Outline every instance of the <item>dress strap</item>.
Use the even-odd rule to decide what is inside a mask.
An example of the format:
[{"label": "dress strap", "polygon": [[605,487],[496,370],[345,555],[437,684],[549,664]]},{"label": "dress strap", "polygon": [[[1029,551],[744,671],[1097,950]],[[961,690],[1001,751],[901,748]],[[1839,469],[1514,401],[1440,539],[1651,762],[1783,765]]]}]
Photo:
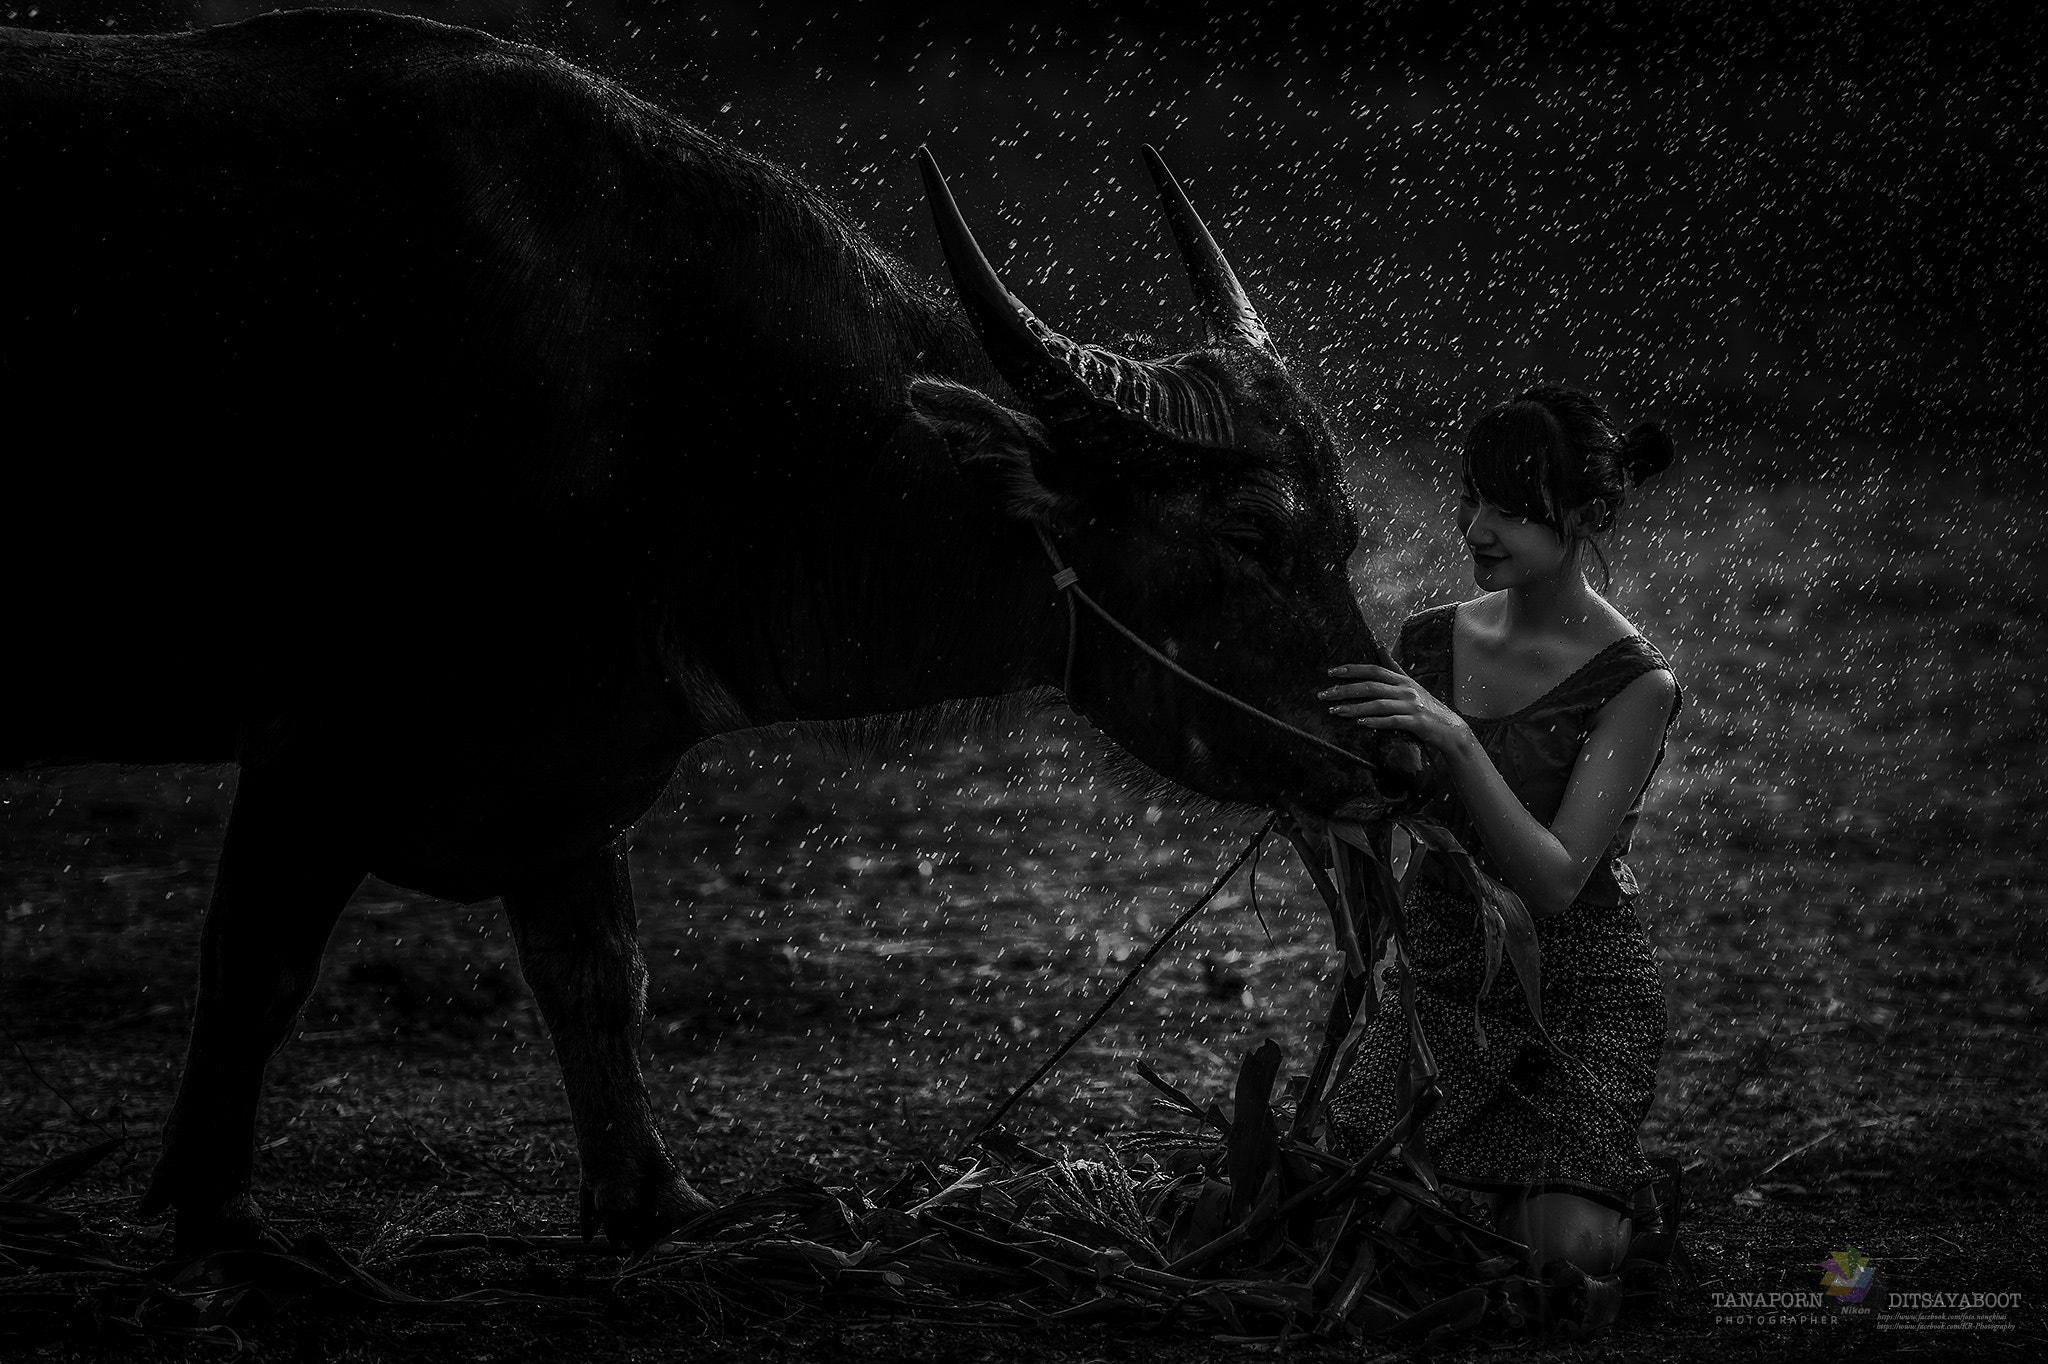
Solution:
[{"label": "dress strap", "polygon": [[[1631,635],[1610,645],[1591,664],[1573,677],[1546,702],[1547,707],[1596,709],[1604,705],[1645,673],[1661,670],[1671,671],[1669,663],[1655,646],[1639,635]],[[1674,702],[1667,725],[1676,718],[1682,703],[1682,691]]]}]

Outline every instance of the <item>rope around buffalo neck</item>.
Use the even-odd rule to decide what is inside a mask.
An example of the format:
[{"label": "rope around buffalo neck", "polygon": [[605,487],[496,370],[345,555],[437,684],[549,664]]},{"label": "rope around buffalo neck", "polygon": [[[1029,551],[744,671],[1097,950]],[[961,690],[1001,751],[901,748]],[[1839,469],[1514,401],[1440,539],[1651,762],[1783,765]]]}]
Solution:
[{"label": "rope around buffalo neck", "polygon": [[1335,744],[1268,713],[1197,676],[1139,636],[1109,612],[1079,585],[1077,571],[1065,564],[1044,528],[1033,526],[1055,570],[1051,580],[1065,597],[1068,610],[1068,645],[1061,687],[1071,706],[1074,697],[1073,676],[1078,634],[1078,613],[1076,602],[1084,604],[1108,625],[1140,651],[1201,692],[1263,722],[1350,763],[1372,770],[1372,762]]}]

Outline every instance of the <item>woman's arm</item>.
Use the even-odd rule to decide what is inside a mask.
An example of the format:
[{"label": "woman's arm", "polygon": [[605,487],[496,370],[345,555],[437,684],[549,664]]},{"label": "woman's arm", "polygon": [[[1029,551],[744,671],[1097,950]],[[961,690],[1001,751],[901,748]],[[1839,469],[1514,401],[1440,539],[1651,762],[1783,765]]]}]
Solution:
[{"label": "woman's arm", "polygon": [[1600,709],[1585,740],[1556,818],[1547,828],[1529,814],[1493,764],[1463,719],[1402,671],[1367,665],[1346,665],[1332,671],[1340,683],[1322,693],[1335,714],[1353,717],[1367,727],[1405,730],[1437,749],[1494,865],[1539,919],[1563,911],[1578,897],[1654,767],[1676,695],[1676,682],[1668,671],[1657,669],[1638,678]]}]

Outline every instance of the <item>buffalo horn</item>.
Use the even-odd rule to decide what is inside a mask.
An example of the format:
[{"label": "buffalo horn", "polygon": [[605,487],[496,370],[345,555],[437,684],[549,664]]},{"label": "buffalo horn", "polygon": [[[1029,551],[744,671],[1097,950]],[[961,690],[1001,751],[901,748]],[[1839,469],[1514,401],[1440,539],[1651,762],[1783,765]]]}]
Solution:
[{"label": "buffalo horn", "polygon": [[1034,408],[1047,404],[1066,408],[1095,401],[1083,382],[1048,351],[1047,340],[1062,341],[1007,290],[972,234],[935,159],[927,147],[920,147],[917,159],[941,243],[957,293],[986,353],[1007,382]]},{"label": "buffalo horn", "polygon": [[1211,344],[1241,344],[1271,354],[1271,338],[1224,255],[1155,147],[1144,145],[1142,154],[1161,197],[1162,208],[1183,260],[1195,298],[1197,310],[1207,329]]},{"label": "buffalo horn", "polygon": [[1142,446],[1147,432],[1198,446],[1227,447],[1235,442],[1227,403],[1211,379],[1167,364],[1132,359],[1098,347],[1077,344],[1044,324],[1007,290],[975,240],[929,148],[919,148],[919,167],[957,294],[991,362],[1040,420],[1072,437],[1082,446],[1112,453]]}]

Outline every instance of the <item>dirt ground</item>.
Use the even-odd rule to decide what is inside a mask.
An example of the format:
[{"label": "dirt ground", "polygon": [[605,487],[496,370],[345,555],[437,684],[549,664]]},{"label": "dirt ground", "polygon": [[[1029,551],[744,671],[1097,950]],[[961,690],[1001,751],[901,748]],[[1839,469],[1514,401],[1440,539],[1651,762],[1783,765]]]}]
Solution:
[{"label": "dirt ground", "polygon": [[[2039,500],[1917,483],[1757,489],[1702,476],[1662,494],[1616,547],[1617,601],[1675,663],[1688,699],[1637,841],[1647,916],[1664,962],[1672,1028],[1647,1143],[1686,1163],[1693,1283],[1595,1345],[1529,1344],[1530,1357],[1709,1359],[2033,1357],[2048,1344],[2045,1012],[2044,875],[2034,851],[2048,791],[2038,662],[2046,646]],[[873,1182],[917,1159],[943,1158],[1231,857],[1250,829],[1202,810],[1150,804],[1096,778],[1075,722],[1052,717],[1023,732],[935,746],[861,766],[764,734],[705,749],[636,834],[635,875],[653,984],[645,1070],[701,1188],[726,1198],[792,1176]],[[1242,1348],[1077,1328],[1022,1333],[620,1283],[606,1254],[406,1253],[422,1233],[572,1231],[576,1158],[551,1056],[495,905],[451,905],[370,882],[342,922],[299,1036],[271,1068],[257,1164],[267,1206],[287,1234],[319,1228],[394,1282],[429,1296],[489,1285],[556,1298],[512,1307],[297,1312],[239,1329],[264,1359],[700,1358],[1225,1359]],[[230,769],[83,770],[0,779],[0,1179],[113,1133],[128,1146],[57,1201],[145,1261],[167,1250],[162,1228],[127,1224],[173,1091],[189,1019],[197,929],[235,776]],[[1305,1069],[1332,960],[1324,914],[1282,846],[1259,867],[1256,913],[1240,879],[1015,1117],[1037,1145],[1084,1155],[1117,1129],[1161,1121],[1133,1067],[1141,1058],[1196,1095],[1223,1094],[1244,1050],[1271,1036]],[[1394,478],[1369,489],[1401,532],[1360,558],[1357,583],[1377,626],[1467,591],[1432,490]],[[1818,1291],[1822,1258],[1853,1247],[1874,1259],[1883,1292],[2023,1293],[2003,1323],[1934,1308],[1873,1321],[1746,1321],[1714,1295]],[[211,1357],[218,1342],[113,1335],[0,1343],[38,1359]]]}]

